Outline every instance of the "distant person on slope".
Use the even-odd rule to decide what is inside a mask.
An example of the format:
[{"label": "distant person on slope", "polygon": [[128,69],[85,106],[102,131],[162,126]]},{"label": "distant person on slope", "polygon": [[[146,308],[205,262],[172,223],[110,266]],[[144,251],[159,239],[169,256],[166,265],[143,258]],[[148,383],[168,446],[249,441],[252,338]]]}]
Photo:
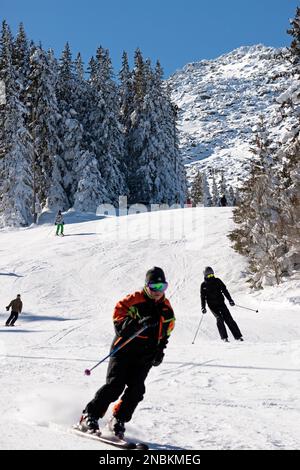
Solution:
[{"label": "distant person on slope", "polygon": [[227,200],[225,195],[221,195],[223,196],[220,198],[220,205],[223,207],[227,206]]},{"label": "distant person on slope", "polygon": [[64,219],[61,210],[59,210],[55,220],[55,224],[57,227],[56,232],[56,236],[60,235],[59,234],[59,231],[61,231],[61,236],[64,236]]},{"label": "distant person on slope", "polygon": [[22,311],[23,304],[22,303],[20,294],[18,294],[16,298],[10,302],[10,303],[6,308],[7,312],[11,307],[11,313],[9,317],[6,322],[5,326],[15,326],[15,323],[18,318],[19,315]]},{"label": "distant person on slope", "polygon": [[225,324],[225,322],[236,340],[243,341],[242,335],[237,324],[232,317],[224,301],[224,295],[231,306],[235,305],[226,287],[222,281],[214,276],[214,270],[210,267],[206,267],[204,271],[204,281],[201,285],[200,291],[201,299],[202,313],[206,314],[206,301],[217,321],[217,325],[220,336],[223,341],[228,342],[228,336]]},{"label": "distant person on slope", "polygon": [[169,337],[174,327],[175,320],[172,308],[164,293],[168,287],[163,270],[157,266],[147,271],[144,289],[131,294],[118,302],[113,313],[113,319],[116,336],[112,344],[112,349],[128,338],[143,326],[148,327],[114,355],[110,357],[107,373],[106,382],[97,392],[93,400],[86,405],[78,426],[81,431],[90,433],[99,432],[98,420],[104,416],[110,404],[120,398],[113,408],[113,413],[108,423],[108,428],[117,438],[123,439],[125,430],[125,423],[131,420],[133,414],[139,402],[143,400],[145,389],[144,382],[152,366],[159,366],[163,360],[165,348]]}]

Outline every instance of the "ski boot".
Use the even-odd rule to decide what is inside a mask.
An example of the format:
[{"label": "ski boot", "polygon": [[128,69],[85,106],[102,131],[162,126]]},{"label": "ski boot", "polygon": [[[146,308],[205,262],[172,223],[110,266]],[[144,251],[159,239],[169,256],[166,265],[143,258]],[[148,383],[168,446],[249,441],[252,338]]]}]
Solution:
[{"label": "ski boot", "polygon": [[125,427],[124,422],[120,420],[114,416],[112,416],[108,423],[108,428],[110,432],[120,439],[124,439]]},{"label": "ski boot", "polygon": [[80,419],[78,426],[79,430],[83,432],[90,433],[90,434],[95,433],[99,434],[100,432],[99,430],[98,419],[88,413],[83,413]]},{"label": "ski boot", "polygon": [[223,343],[224,342],[228,342],[227,343],[229,342],[228,338],[222,338]]},{"label": "ski boot", "polygon": [[244,341],[243,337],[239,337],[241,338],[236,338],[237,341],[239,341],[243,342]]}]

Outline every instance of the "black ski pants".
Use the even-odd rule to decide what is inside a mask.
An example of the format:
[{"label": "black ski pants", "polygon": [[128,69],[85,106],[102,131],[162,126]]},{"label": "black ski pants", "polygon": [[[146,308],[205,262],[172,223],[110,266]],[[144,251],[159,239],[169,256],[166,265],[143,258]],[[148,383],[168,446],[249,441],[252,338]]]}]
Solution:
[{"label": "black ski pants", "polygon": [[12,311],[10,316],[9,317],[6,322],[6,326],[13,326],[18,318],[19,313],[14,311]]},{"label": "black ski pants", "polygon": [[238,339],[242,337],[240,330],[237,324],[232,317],[225,303],[217,305],[209,305],[210,309],[214,315],[217,321],[217,325],[218,329],[221,339],[225,339],[229,337],[228,336],[225,324],[227,325],[235,339]]},{"label": "black ski pants", "polygon": [[97,391],[93,400],[89,402],[84,411],[91,414],[98,419],[104,416],[110,404],[115,401],[121,396],[120,403],[114,416],[124,422],[130,421],[134,411],[140,401],[142,401],[145,391],[145,380],[152,365],[137,353],[133,354],[121,354],[110,358],[107,372],[106,383]]}]

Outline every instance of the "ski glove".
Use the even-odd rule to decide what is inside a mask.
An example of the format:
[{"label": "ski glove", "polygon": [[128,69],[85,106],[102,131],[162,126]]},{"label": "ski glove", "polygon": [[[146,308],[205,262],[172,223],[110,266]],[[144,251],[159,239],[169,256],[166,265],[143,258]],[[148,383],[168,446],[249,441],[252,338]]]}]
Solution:
[{"label": "ski glove", "polygon": [[207,311],[205,307],[203,308],[202,309],[202,313],[205,314],[207,313]]},{"label": "ski glove", "polygon": [[162,362],[164,357],[164,353],[160,351],[160,352],[157,353],[152,362],[152,366],[156,367],[160,365]]},{"label": "ski glove", "polygon": [[236,303],[232,300],[229,301],[230,306],[234,306],[235,304]]},{"label": "ski glove", "polygon": [[9,309],[9,307],[7,305],[6,308],[7,312]]},{"label": "ski glove", "polygon": [[144,327],[148,328],[153,327],[157,325],[157,321],[151,316],[147,316],[139,320],[139,322],[138,322],[140,327]]}]

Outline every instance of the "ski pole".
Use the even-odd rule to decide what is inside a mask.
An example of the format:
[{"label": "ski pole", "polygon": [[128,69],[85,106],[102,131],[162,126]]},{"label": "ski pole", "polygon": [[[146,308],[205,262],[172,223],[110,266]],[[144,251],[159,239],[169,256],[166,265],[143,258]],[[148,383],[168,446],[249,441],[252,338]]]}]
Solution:
[{"label": "ski pole", "polygon": [[193,345],[194,343],[196,338],[202,322],[203,320],[204,315],[202,313],[202,316],[199,323],[195,336],[192,342]]},{"label": "ski pole", "polygon": [[245,309],[258,313],[260,311],[257,310],[242,306],[235,304],[236,307],[237,305],[237,307]]},{"label": "ski pole", "polygon": [[130,336],[127,340],[120,345],[115,347],[109,354],[102,359],[90,369],[86,369],[84,373],[84,374],[88,376],[92,373],[90,372],[97,367],[102,363],[108,358],[111,356],[112,356],[121,349],[132,340],[136,337],[142,332],[149,327],[149,325],[141,327],[137,332],[136,332]]}]

